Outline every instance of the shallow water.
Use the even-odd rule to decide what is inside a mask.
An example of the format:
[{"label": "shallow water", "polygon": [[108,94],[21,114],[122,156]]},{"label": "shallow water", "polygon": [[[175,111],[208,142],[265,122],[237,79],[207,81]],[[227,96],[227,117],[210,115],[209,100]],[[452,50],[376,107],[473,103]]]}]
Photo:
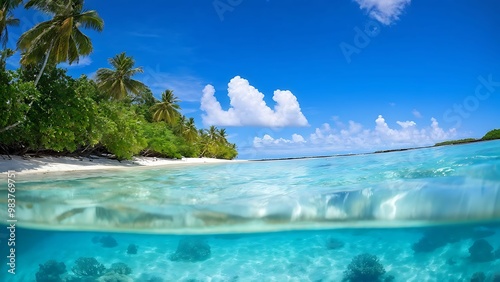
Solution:
[{"label": "shallow water", "polygon": [[[500,273],[500,190],[500,141],[392,153],[303,160],[214,164],[198,166],[138,169],[29,176],[17,175],[16,208],[16,275],[8,274],[9,265],[3,264],[0,273],[1,281],[36,281],[36,273],[42,273],[40,265],[52,259],[65,264],[67,271],[60,276],[82,280],[73,269],[79,257],[92,257],[109,269],[113,263],[124,262],[133,271],[117,280],[105,280],[102,276],[100,281],[338,281],[350,277],[350,281],[402,281],[469,281],[475,272],[483,272],[487,281],[493,281],[495,273]],[[357,256],[365,253],[376,255],[385,274],[359,277],[347,271],[352,260]],[[9,255],[5,234],[1,244],[3,254]],[[137,246],[137,254],[126,253],[130,243]],[[1,189],[0,198],[6,204],[7,192]],[[2,209],[0,215],[7,219],[6,210]]]}]

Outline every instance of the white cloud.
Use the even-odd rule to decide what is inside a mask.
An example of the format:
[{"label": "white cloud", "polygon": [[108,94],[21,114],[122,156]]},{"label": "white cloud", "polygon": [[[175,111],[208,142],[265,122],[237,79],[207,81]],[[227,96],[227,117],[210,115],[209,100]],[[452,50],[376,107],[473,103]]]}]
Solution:
[{"label": "white cloud", "polygon": [[403,11],[406,6],[410,4],[411,0],[354,0],[359,4],[361,9],[366,10],[371,17],[386,25],[390,24],[394,21],[398,20]]},{"label": "white cloud", "polygon": [[292,139],[285,139],[283,138],[275,139],[266,133],[262,138],[256,137],[254,138],[253,143],[254,147],[258,148],[267,147],[281,147],[284,145],[294,144],[294,145],[306,143],[306,141],[303,136],[302,136],[298,134],[294,134],[292,135]]},{"label": "white cloud", "polygon": [[348,126],[338,127],[333,127],[329,124],[325,123],[320,127],[315,129],[308,139],[298,135],[302,138],[292,136],[292,139],[274,138],[267,133],[263,138],[255,137],[253,141],[254,147],[262,150],[269,149],[269,153],[276,152],[286,152],[296,154],[321,154],[327,152],[331,153],[338,152],[357,152],[420,146],[432,145],[438,142],[452,138],[456,136],[456,130],[453,128],[446,131],[440,127],[438,122],[435,118],[431,118],[431,123],[428,127],[417,128],[417,124],[413,121],[396,121],[400,128],[391,128],[387,123],[383,116],[379,115],[375,121],[374,128],[370,129],[366,129],[360,124],[353,121],[349,121]]},{"label": "white cloud", "polygon": [[412,112],[412,113],[416,118],[420,118],[424,117],[422,115],[418,110],[414,109]]},{"label": "white cloud", "polygon": [[305,139],[303,138],[304,137],[298,134],[293,134],[292,137],[292,141],[295,143],[306,143]]},{"label": "white cloud", "polygon": [[303,126],[307,126],[308,122],[302,112],[296,97],[288,90],[283,91],[279,90],[274,91],[273,99],[276,103],[273,110],[268,106],[264,100],[264,95],[255,88],[249,84],[248,80],[236,76],[228,83],[228,95],[230,99],[230,108],[227,110],[223,110],[215,95],[215,89],[212,85],[208,85],[204,88],[201,100],[201,110],[206,113],[202,116],[204,125],[231,126],[253,126],[276,127]]},{"label": "white cloud", "polygon": [[397,121],[396,123],[401,126],[401,127],[407,129],[405,128],[409,128],[413,126],[416,126],[416,123],[413,121],[404,121],[406,122]]},{"label": "white cloud", "polygon": [[93,61],[92,60],[89,56],[85,56],[87,57],[80,57],[78,62],[75,62],[72,64],[71,65],[67,63],[61,63],[61,67],[66,68],[76,68],[83,67],[91,65]]}]

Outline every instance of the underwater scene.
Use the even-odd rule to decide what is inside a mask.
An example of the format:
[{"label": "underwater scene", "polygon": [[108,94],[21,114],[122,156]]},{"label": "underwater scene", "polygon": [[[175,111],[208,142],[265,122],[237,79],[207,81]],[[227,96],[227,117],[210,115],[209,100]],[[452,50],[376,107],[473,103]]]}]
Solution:
[{"label": "underwater scene", "polygon": [[[398,152],[297,160],[253,161],[172,167],[130,168],[116,170],[16,175],[16,194],[15,222],[2,221],[0,281],[235,281],[500,281],[500,141],[489,141],[457,146],[446,146]],[[0,212],[2,219],[9,219],[7,189],[5,184],[0,191],[3,208]]]}]

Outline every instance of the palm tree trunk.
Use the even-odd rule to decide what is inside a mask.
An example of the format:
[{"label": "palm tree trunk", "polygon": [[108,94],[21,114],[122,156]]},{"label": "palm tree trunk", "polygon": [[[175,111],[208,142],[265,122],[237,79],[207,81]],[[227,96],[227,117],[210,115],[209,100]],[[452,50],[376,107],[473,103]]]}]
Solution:
[{"label": "palm tree trunk", "polygon": [[35,86],[36,87],[41,77],[48,62],[48,60],[50,56],[51,51],[54,42],[52,41],[48,50],[45,56],[44,61],[38,75],[37,76],[34,82]]},{"label": "palm tree trunk", "polygon": [[23,122],[21,121],[19,121],[15,123],[4,128],[0,129],[0,133],[4,132],[5,131],[9,130],[17,126],[21,123]]},{"label": "palm tree trunk", "polygon": [[26,121],[28,112],[29,112],[34,101],[33,99],[29,104],[28,107],[28,109],[25,115],[22,120],[18,121],[15,123],[4,128],[0,129],[0,133],[4,132],[5,131],[9,130],[16,127],[25,121]]}]

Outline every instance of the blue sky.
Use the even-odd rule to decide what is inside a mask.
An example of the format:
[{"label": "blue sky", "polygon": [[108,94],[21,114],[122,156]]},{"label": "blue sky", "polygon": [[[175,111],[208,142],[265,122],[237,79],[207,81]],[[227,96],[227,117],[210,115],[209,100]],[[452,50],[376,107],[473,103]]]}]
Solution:
[{"label": "blue sky", "polygon": [[[500,127],[500,40],[498,30],[500,26],[500,2],[496,0],[419,0],[345,0],[331,1],[223,0],[145,1],[140,5],[131,1],[108,1],[86,0],[86,8],[97,10],[106,23],[103,33],[87,31],[94,43],[94,52],[77,66],[68,66],[70,75],[93,74],[98,68],[107,67],[107,59],[123,51],[132,56],[145,73],[136,77],[149,85],[158,98],[164,89],[172,89],[182,100],[183,114],[195,118],[199,127],[207,127],[213,124],[227,128],[231,141],[237,143],[241,158],[253,158],[332,154],[432,144],[441,140],[466,137],[480,137],[488,130]],[[11,46],[18,34],[47,17],[37,12],[20,10],[15,14],[24,24],[11,31]],[[10,61],[15,66],[18,56]]]}]

